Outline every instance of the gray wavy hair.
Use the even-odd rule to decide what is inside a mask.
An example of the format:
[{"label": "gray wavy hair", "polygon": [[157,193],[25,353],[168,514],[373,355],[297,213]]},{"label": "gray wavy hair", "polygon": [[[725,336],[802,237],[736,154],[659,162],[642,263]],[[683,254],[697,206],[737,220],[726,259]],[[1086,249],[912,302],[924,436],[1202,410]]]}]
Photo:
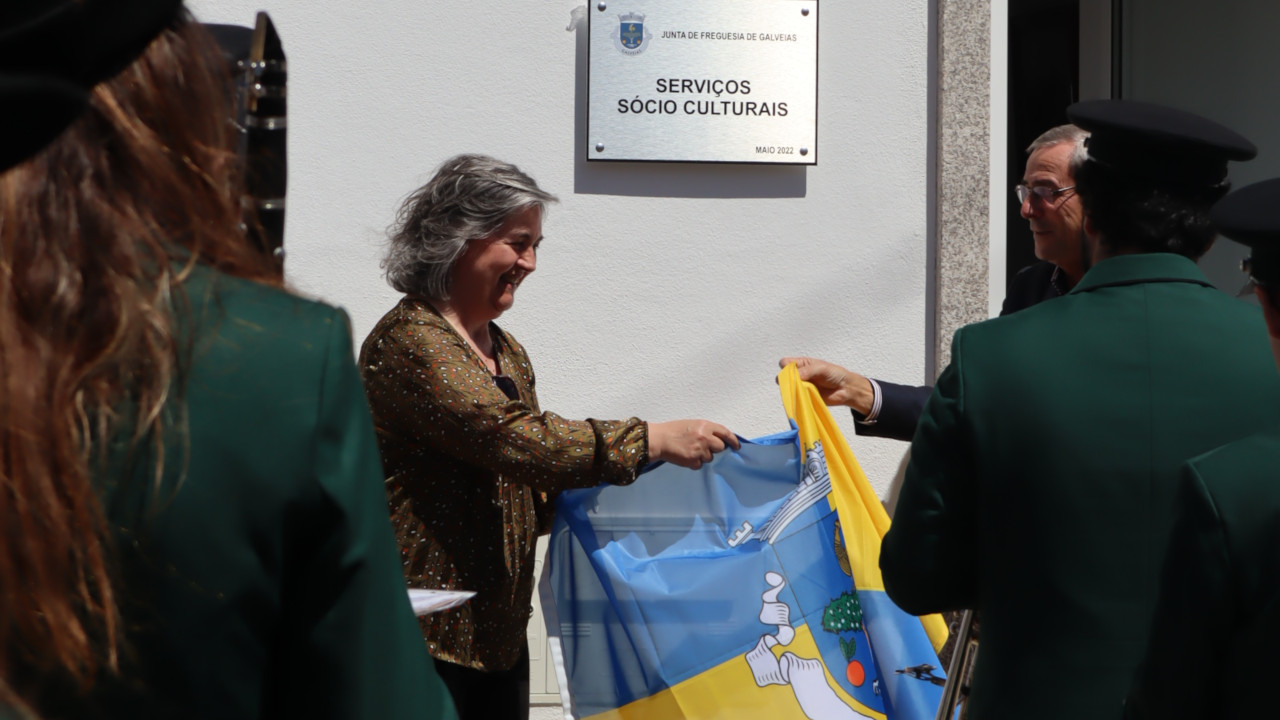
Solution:
[{"label": "gray wavy hair", "polygon": [[1073,177],[1088,158],[1085,141],[1089,136],[1089,132],[1073,124],[1064,124],[1052,128],[1040,135],[1025,149],[1029,155],[1040,149],[1070,142],[1074,145],[1072,154],[1068,161],[1068,168]]},{"label": "gray wavy hair", "polygon": [[436,171],[432,179],[405,199],[388,231],[389,249],[381,264],[389,284],[398,291],[441,301],[449,300],[454,266],[469,242],[491,236],[513,214],[535,207],[545,213],[547,204],[558,201],[555,196],[540,189],[534,180],[515,166],[484,155],[463,154],[445,161]]}]

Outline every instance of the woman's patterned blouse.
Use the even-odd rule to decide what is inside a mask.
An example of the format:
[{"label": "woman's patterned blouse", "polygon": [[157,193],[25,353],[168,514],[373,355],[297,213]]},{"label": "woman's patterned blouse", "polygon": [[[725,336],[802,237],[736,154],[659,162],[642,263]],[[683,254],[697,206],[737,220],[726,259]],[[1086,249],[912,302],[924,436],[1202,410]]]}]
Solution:
[{"label": "woman's patterned blouse", "polygon": [[602,483],[629,484],[647,461],[647,425],[636,417],[625,421],[571,421],[539,409],[533,370],[524,349],[507,333],[490,323],[500,376],[493,376],[470,346],[428,302],[408,296],[383,317],[361,347],[360,366],[375,423],[385,474],[390,512],[409,587],[473,590],[478,594],[461,607],[420,618],[430,653],[439,659],[484,670],[504,670],[514,665],[524,644],[531,608],[536,537],[549,531],[555,494],[564,489],[590,487]]}]

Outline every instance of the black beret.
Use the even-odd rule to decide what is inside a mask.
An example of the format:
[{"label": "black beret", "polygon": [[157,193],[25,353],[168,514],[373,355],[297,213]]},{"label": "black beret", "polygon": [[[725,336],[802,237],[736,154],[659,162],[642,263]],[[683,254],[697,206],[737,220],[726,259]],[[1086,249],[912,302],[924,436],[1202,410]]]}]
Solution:
[{"label": "black beret", "polygon": [[1251,257],[1245,262],[1245,270],[1259,282],[1270,285],[1280,285],[1280,177],[1250,185],[1230,194],[1217,203],[1211,211],[1211,219],[1220,234],[1251,247]]},{"label": "black beret", "polygon": [[1248,140],[1232,130],[1206,118],[1184,111],[1144,102],[1117,100],[1096,100],[1075,103],[1066,110],[1071,122],[1092,133],[1085,143],[1090,159],[1120,172],[1160,183],[1197,187],[1214,187],[1225,181],[1227,176],[1227,162],[1253,159],[1257,152],[1256,147]]},{"label": "black beret", "polygon": [[114,76],[140,56],[152,40],[177,19],[183,0],[1,0],[0,5],[0,109],[0,172],[36,154],[80,116],[95,85]]}]

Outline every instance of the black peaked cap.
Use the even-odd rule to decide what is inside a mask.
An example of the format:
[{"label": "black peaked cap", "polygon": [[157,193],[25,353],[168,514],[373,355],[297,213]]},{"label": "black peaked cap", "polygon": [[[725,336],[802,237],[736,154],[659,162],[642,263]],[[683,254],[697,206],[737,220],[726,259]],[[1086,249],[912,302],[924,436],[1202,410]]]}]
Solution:
[{"label": "black peaked cap", "polygon": [[1228,161],[1251,160],[1257,153],[1256,147],[1247,139],[1225,126],[1195,114],[1151,103],[1120,100],[1094,100],[1072,104],[1066,112],[1072,122],[1091,133],[1086,143],[1090,159],[1119,172],[1166,184],[1211,187],[1226,181]]},{"label": "black peaked cap", "polygon": [[0,172],[35,155],[81,115],[94,86],[118,73],[140,56],[152,40],[175,21],[182,6],[181,0],[0,0],[0,109]]},{"label": "black peaked cap", "polygon": [[1211,212],[1211,220],[1222,235],[1251,247],[1251,256],[1246,269],[1256,279],[1269,285],[1280,285],[1280,178],[1275,178],[1250,185],[1228,195],[1216,204]]}]

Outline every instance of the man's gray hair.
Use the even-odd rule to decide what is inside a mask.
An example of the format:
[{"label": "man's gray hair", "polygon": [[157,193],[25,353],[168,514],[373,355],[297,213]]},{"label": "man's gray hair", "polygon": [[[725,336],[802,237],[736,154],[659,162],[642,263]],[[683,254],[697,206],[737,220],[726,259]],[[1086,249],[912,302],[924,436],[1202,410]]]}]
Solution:
[{"label": "man's gray hair", "polygon": [[1040,149],[1054,146],[1065,143],[1070,143],[1074,144],[1074,150],[1068,162],[1068,170],[1073,176],[1086,161],[1088,157],[1084,142],[1089,136],[1088,132],[1073,124],[1065,124],[1054,127],[1040,135],[1027,147],[1026,151],[1029,155]]},{"label": "man's gray hair", "polygon": [[426,184],[411,194],[401,205],[395,223],[388,229],[389,249],[381,264],[389,284],[398,291],[446,302],[450,297],[453,268],[469,242],[491,236],[513,214],[535,207],[544,213],[547,204],[558,201],[556,197],[540,189],[534,180],[514,166],[484,155],[464,154],[445,161]]}]

